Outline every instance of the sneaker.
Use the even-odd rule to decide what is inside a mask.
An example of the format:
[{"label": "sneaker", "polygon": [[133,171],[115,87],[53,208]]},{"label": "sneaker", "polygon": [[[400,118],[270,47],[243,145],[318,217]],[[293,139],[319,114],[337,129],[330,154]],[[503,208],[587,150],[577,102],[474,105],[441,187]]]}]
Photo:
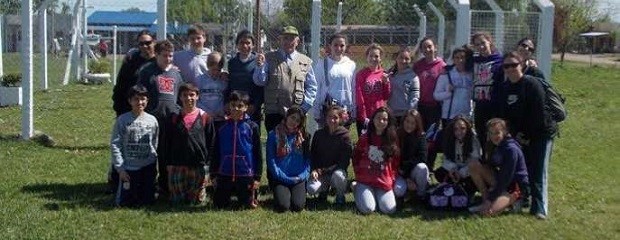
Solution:
[{"label": "sneaker", "polygon": [[335,200],[335,204],[340,205],[344,205],[346,202],[345,196],[343,195],[339,195],[341,196],[336,196]]},{"label": "sneaker", "polygon": [[471,213],[477,213],[481,211],[482,210],[483,204],[481,204],[479,205],[473,206],[468,208],[468,211]]},{"label": "sneaker", "polygon": [[537,213],[536,215],[535,213],[535,217],[540,220],[546,220],[547,218],[547,216],[541,213]]}]

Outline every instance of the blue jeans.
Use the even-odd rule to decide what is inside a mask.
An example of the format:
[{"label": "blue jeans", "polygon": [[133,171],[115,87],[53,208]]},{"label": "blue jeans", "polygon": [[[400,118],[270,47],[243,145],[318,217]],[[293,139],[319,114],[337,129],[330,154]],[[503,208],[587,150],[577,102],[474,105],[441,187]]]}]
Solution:
[{"label": "blue jeans", "polygon": [[529,145],[525,149],[525,157],[527,166],[530,185],[532,204],[530,208],[530,214],[542,214],[548,216],[548,169],[552,151],[553,143],[553,138],[549,137],[544,137],[539,139],[532,139]]}]

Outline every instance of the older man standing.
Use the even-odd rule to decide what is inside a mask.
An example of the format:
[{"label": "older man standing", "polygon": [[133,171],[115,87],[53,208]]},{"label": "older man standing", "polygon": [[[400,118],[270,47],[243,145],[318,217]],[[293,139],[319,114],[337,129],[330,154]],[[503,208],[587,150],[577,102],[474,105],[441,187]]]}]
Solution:
[{"label": "older man standing", "polygon": [[312,60],[307,56],[296,51],[299,41],[299,32],[294,26],[284,27],[279,37],[280,49],[264,54],[257,55],[257,71],[254,71],[253,79],[255,84],[260,86],[264,86],[265,100],[264,98],[265,114],[265,125],[267,132],[271,131],[277,124],[281,122],[287,109],[293,106],[299,106],[306,113],[312,108],[315,99],[317,90],[317,83],[312,66]]}]

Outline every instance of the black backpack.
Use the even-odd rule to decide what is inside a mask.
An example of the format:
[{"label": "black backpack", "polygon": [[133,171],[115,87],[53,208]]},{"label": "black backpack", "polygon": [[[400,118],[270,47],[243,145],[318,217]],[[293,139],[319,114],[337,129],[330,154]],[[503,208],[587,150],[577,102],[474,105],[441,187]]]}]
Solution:
[{"label": "black backpack", "polygon": [[566,99],[552,87],[550,83],[545,80],[541,78],[535,77],[542,85],[545,91],[545,109],[550,115],[552,120],[558,123],[564,121],[567,117],[567,112],[566,108],[564,104],[565,104]]}]

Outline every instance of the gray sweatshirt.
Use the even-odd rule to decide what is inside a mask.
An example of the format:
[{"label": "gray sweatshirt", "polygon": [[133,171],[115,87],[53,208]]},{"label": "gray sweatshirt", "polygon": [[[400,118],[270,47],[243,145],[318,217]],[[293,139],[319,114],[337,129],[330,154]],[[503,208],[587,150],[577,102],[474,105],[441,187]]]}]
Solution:
[{"label": "gray sweatshirt", "polygon": [[416,109],[420,96],[420,82],[413,69],[409,68],[390,76],[391,91],[389,100],[388,101],[388,105],[392,110],[395,116],[404,116],[407,110],[412,109]]},{"label": "gray sweatshirt", "polygon": [[121,115],[117,118],[112,132],[111,141],[111,161],[114,167],[118,170],[136,170],[156,162],[157,157],[156,148],[157,150],[159,128],[158,123],[155,117],[145,112],[139,116],[135,116],[131,111]]}]

